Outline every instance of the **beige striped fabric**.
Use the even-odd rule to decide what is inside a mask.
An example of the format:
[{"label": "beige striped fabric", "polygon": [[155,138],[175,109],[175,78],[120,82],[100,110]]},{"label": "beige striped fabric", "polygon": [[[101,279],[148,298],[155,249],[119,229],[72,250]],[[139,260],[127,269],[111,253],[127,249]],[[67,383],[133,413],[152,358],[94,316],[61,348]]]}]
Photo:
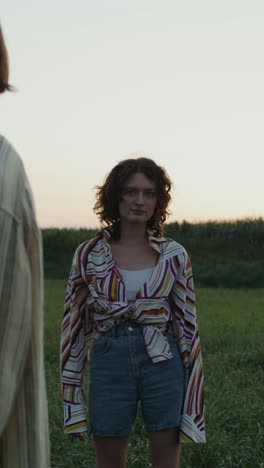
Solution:
[{"label": "beige striped fabric", "polygon": [[44,369],[43,344],[43,289],[41,235],[36,223],[30,187],[21,160],[7,140],[0,135],[0,468],[46,468],[50,466],[49,457],[48,416]]}]

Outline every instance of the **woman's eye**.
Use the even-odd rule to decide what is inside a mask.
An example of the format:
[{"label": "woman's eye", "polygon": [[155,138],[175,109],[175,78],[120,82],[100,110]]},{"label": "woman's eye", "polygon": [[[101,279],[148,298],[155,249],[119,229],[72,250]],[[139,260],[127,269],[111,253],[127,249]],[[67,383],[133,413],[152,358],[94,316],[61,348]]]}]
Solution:
[{"label": "woman's eye", "polygon": [[135,189],[127,189],[127,192],[126,193],[131,196],[136,196],[137,194],[137,190]]},{"label": "woman's eye", "polygon": [[156,196],[156,191],[154,190],[141,190],[134,188],[128,188],[123,190],[123,194],[128,196],[131,197],[137,197],[141,192],[144,198],[145,197],[147,199],[151,199]]},{"label": "woman's eye", "polygon": [[144,194],[146,198],[150,199],[154,197],[156,194],[156,192],[154,191],[146,191]]}]

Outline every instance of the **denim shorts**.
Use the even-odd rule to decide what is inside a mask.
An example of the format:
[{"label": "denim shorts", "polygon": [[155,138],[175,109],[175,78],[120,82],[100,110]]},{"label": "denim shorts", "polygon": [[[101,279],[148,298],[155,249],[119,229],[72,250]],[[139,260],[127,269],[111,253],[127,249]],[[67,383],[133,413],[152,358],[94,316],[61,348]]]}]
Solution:
[{"label": "denim shorts", "polygon": [[176,338],[170,333],[166,334],[174,357],[169,360],[153,363],[146,350],[142,327],[136,324],[131,325],[123,324],[114,327],[104,335],[96,339],[93,347],[90,374],[89,404],[90,432],[93,436],[104,437],[124,437],[130,435],[137,412],[137,407],[139,400],[146,431],[160,431],[168,428],[179,427],[184,394],[184,369]]}]

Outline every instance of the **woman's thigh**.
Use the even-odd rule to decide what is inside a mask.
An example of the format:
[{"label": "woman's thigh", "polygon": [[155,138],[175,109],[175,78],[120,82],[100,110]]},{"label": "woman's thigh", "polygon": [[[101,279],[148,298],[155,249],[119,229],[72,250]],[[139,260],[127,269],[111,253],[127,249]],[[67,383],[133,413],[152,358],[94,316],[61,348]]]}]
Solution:
[{"label": "woman's thigh", "polygon": [[177,341],[171,334],[168,338],[171,350],[173,354],[173,359],[159,362],[154,364],[149,360],[143,368],[140,394],[142,413],[146,430],[150,432],[164,431],[166,429],[175,428],[179,427],[184,396],[184,369]]},{"label": "woman's thigh", "polygon": [[100,338],[95,342],[92,358],[90,376],[89,401],[90,431],[94,437],[103,438],[127,438],[131,432],[137,411],[137,389],[136,380],[133,373],[133,367],[131,363],[129,347],[126,336],[120,336],[116,338],[107,335]]}]

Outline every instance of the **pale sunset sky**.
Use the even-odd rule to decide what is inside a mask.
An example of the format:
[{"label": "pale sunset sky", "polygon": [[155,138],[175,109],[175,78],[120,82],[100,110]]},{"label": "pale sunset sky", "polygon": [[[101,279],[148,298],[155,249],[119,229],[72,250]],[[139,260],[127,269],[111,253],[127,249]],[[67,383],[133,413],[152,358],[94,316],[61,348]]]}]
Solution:
[{"label": "pale sunset sky", "polygon": [[130,0],[51,0],[1,0],[0,20],[9,51],[11,82],[18,90],[14,93],[7,93],[0,98],[0,131],[15,147],[23,160],[33,190],[38,220],[41,227],[100,227],[93,212],[94,186],[102,183],[106,174],[121,160],[134,155],[144,155],[152,158],[166,169],[174,183],[172,214],[168,221],[197,221],[264,216],[264,0]]}]

